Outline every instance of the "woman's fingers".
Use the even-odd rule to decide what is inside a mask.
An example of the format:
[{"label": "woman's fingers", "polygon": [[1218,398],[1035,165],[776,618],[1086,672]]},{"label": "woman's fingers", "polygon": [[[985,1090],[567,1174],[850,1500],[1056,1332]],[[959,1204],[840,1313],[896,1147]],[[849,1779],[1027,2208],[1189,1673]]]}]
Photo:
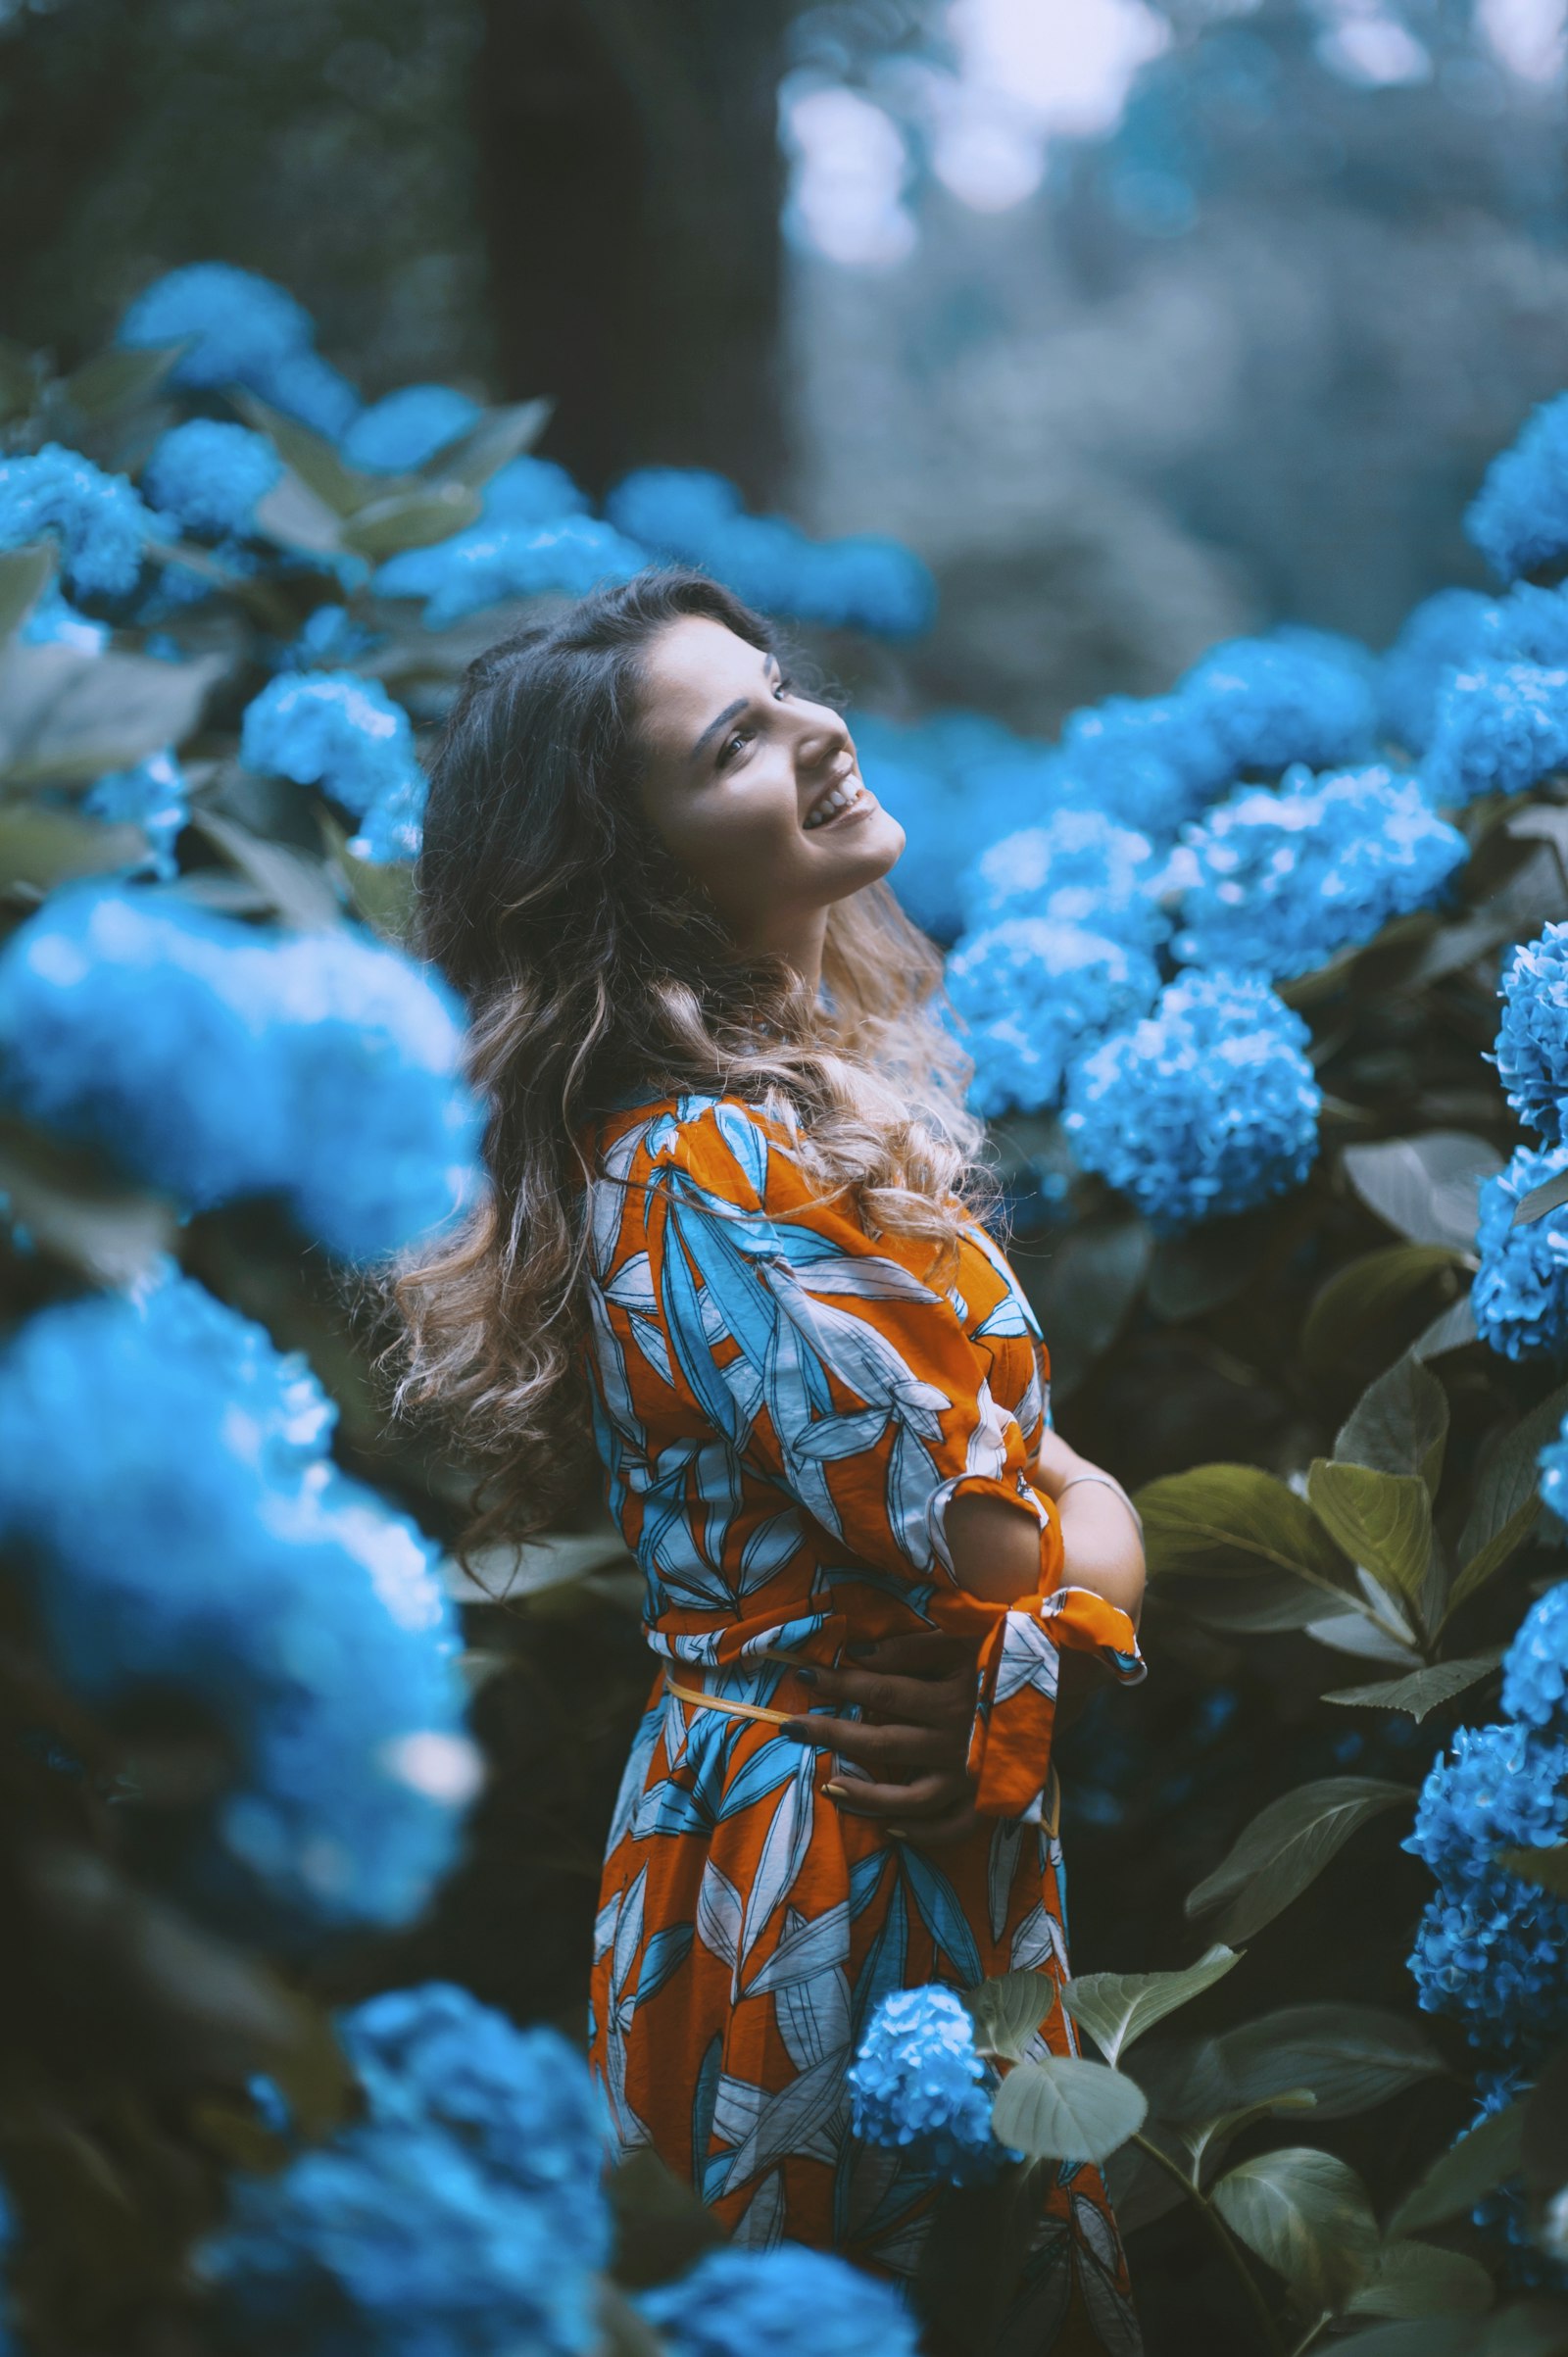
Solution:
[{"label": "woman's fingers", "polygon": [[824,1788],[845,1814],[891,1820],[900,1825],[943,1818],[970,1799],[971,1790],[968,1778],[945,1771],[916,1776],[907,1783],[890,1784],[857,1780],[852,1784],[830,1784]]},{"label": "woman's fingers", "polygon": [[786,1739],[830,1751],[871,1771],[917,1770],[930,1767],[960,1770],[967,1755],[967,1734],[961,1743],[946,1729],[906,1725],[874,1724],[814,1714],[808,1718],[786,1723],[779,1731]]},{"label": "woman's fingers", "polygon": [[943,1727],[972,1718],[976,1698],[973,1667],[943,1677],[899,1676],[876,1670],[815,1669],[809,1681],[813,1694],[834,1704],[850,1704],[883,1722],[907,1726]]},{"label": "woman's fingers", "polygon": [[978,1641],[931,1630],[912,1632],[876,1641],[859,1647],[850,1647],[851,1666],[871,1673],[892,1674],[928,1680],[974,1674],[978,1653]]}]

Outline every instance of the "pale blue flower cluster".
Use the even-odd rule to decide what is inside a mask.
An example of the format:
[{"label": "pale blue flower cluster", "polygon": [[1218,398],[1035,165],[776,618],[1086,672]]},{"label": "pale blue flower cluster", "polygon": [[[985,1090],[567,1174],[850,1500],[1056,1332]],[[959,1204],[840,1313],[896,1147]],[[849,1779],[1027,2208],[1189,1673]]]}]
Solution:
[{"label": "pale blue flower cluster", "polygon": [[302,785],[317,785],[348,809],[363,815],[378,798],[402,785],[417,765],[409,716],[376,680],[349,671],[292,671],[275,676],[245,710],[241,727],[240,760],[253,770],[283,775]]},{"label": "pale blue flower cluster", "polygon": [[161,881],[172,881],[177,872],[173,844],[189,819],[188,783],[172,749],[166,748],[126,770],[104,773],[93,785],[82,802],[84,813],[111,823],[131,823],[141,828],[149,843],[148,870]]},{"label": "pale blue flower cluster", "polygon": [[974,1111],[989,1119],[1012,1109],[1038,1111],[1057,1103],[1070,1063],[1098,1042],[1131,1022],[1152,1005],[1160,984],[1157,969],[1145,952],[1095,933],[1035,917],[1013,917],[965,938],[947,962],[948,998],[975,1068],[967,1096]]},{"label": "pale blue flower cluster", "polygon": [[918,2163],[954,2184],[984,2181],[1007,2161],[1007,2150],[994,2136],[991,2124],[991,2092],[986,2066],[975,2046],[973,2018],[953,1989],[936,1985],[895,1991],[881,2000],[871,2017],[848,2074],[854,2135],[870,2143],[905,2150]]},{"label": "pale blue flower cluster", "polygon": [[1551,1144],[1564,1141],[1564,1112],[1568,1105],[1568,923],[1547,923],[1539,939],[1516,947],[1505,968],[1502,985],[1503,1012],[1495,1046],[1495,1063],[1509,1105],[1526,1125]]},{"label": "pale blue flower cluster", "polygon": [[357,622],[346,606],[329,600],[314,608],[300,627],[297,636],[281,650],[278,668],[306,672],[318,672],[326,665],[350,663],[381,643],[378,635]]},{"label": "pale blue flower cluster", "polygon": [[[1501,1706],[1505,1716],[1520,1726],[1568,1739],[1568,1581],[1553,1586],[1535,1602],[1518,1629],[1504,1660]],[[1562,1432],[1541,1454],[1543,1500],[1556,1513],[1568,1499],[1568,1442]]]},{"label": "pale blue flower cluster", "polygon": [[1560,559],[1568,550],[1568,397],[1565,393],[1535,409],[1515,442],[1494,459],[1465,518],[1466,533],[1502,578],[1510,580]]},{"label": "pale blue flower cluster", "polygon": [[510,525],[525,528],[556,522],[568,516],[586,513],[589,502],[564,468],[554,462],[525,454],[507,462],[486,483],[482,492],[484,520],[489,526]]},{"label": "pale blue flower cluster", "polygon": [[953,942],[964,927],[960,882],[976,851],[1017,828],[1021,816],[1047,815],[1054,807],[1049,786],[1056,764],[1052,751],[1019,738],[990,715],[951,709],[913,725],[899,725],[879,715],[854,712],[848,716],[862,775],[868,788],[906,830],[906,848],[889,880],[906,911],[939,942]]},{"label": "pale blue flower cluster", "polygon": [[156,280],[134,299],[120,323],[117,339],[123,347],[157,347],[187,343],[170,377],[173,385],[200,391],[241,386],[334,440],[346,430],[362,405],[353,387],[314,349],[315,327],[308,311],[283,288],[256,273],[220,262],[180,267]]},{"label": "pale blue flower cluster", "polygon": [[1423,766],[1424,783],[1431,798],[1442,806],[1459,806],[1486,795],[1522,793],[1551,772],[1568,764],[1568,667],[1550,669],[1519,662],[1473,660],[1447,673],[1438,695],[1436,716]]},{"label": "pale blue flower cluster", "polygon": [[1173,954],[1184,962],[1257,971],[1277,981],[1314,971],[1345,951],[1371,941],[1386,922],[1437,901],[1469,855],[1464,836],[1434,813],[1415,780],[1375,766],[1317,778],[1304,768],[1288,770],[1280,792],[1246,787],[1185,833],[1166,873],[1165,887],[1177,897],[1179,926]]},{"label": "pale blue flower cluster", "polygon": [[1372,751],[1376,729],[1376,701],[1366,667],[1320,634],[1300,633],[1294,637],[1237,639],[1211,650],[1179,683],[1178,698],[1216,746],[1224,774],[1214,776],[1214,786],[1250,774],[1276,774],[1295,761],[1318,769],[1356,761]]},{"label": "pale blue flower cluster", "polygon": [[1418,757],[1425,751],[1434,729],[1440,692],[1450,670],[1465,663],[1473,656],[1482,622],[1494,610],[1493,602],[1478,591],[1449,587],[1434,594],[1414,607],[1383,660],[1378,687],[1382,727],[1407,754]]},{"label": "pale blue flower cluster", "polygon": [[279,1356],[263,1330],[172,1272],[139,1300],[104,1295],[45,1309],[24,1324],[0,1360],[0,1543],[28,1598],[42,1644],[67,1686],[94,1706],[175,1693],[206,1715],[233,1759],[232,1776],[194,1834],[184,1868],[193,1896],[269,1942],[355,1924],[397,1926],[416,1918],[454,1858],[478,1764],[465,1732],[456,1622],[435,1570],[435,1551],[413,1525],[336,1468],[327,1451],[336,1411],[300,1356]]},{"label": "pale blue flower cluster", "polygon": [[925,564],[897,541],[862,535],[816,543],[784,517],[748,516],[737,487],[721,475],[699,469],[650,467],[627,474],[607,499],[606,512],[620,533],[662,556],[702,568],[729,586],[744,602],[760,610],[837,627],[854,627],[892,638],[918,635],[934,618],[937,591]]},{"label": "pale blue flower cluster", "polygon": [[141,489],[156,511],[171,519],[176,531],[214,539],[247,534],[253,527],[256,502],[273,488],[281,475],[282,464],[270,441],[243,425],[196,417],[167,430],[154,446],[141,476]]},{"label": "pale blue flower cluster", "polygon": [[102,653],[113,635],[109,625],[82,614],[65,599],[52,581],[38,598],[19,634],[24,643],[41,645],[58,644],[90,656]]},{"label": "pale blue flower cluster", "polygon": [[78,595],[120,596],[131,591],[136,582],[153,518],[125,476],[108,473],[78,453],[56,443],[45,443],[36,453],[0,458],[0,550],[14,549],[51,537],[60,544],[62,574],[68,586]]},{"label": "pale blue flower cluster", "polygon": [[1306,1024],[1256,976],[1191,972],[1165,987],[1152,1015],[1084,1056],[1069,1072],[1064,1126],[1080,1163],[1128,1196],[1158,1231],[1172,1232],[1205,1219],[1241,1212],[1301,1183],[1316,1158],[1321,1093],[1304,1052],[1310,1037]]},{"label": "pale blue flower cluster", "polygon": [[1146,700],[1117,695],[1069,715],[1063,727],[1053,787],[1061,799],[1080,800],[1158,841],[1167,841],[1236,775],[1201,705],[1177,694]]},{"label": "pale blue flower cluster", "polygon": [[366,471],[394,474],[419,467],[477,424],[483,413],[479,404],[457,389],[440,383],[417,383],[399,388],[362,410],[341,438],[341,455],[350,466]]},{"label": "pale blue flower cluster", "polygon": [[647,553],[607,522],[579,513],[565,513],[534,524],[486,519],[433,546],[401,551],[377,568],[370,585],[378,595],[426,599],[422,622],[430,630],[446,628],[468,615],[507,599],[555,594],[578,598],[602,582],[625,580],[646,566]]},{"label": "pale blue flower cluster", "polygon": [[1480,660],[1516,662],[1551,669],[1568,667],[1568,592],[1558,588],[1544,588],[1526,582],[1517,582],[1502,599],[1485,604],[1475,625],[1474,652]]},{"label": "pale blue flower cluster", "polygon": [[1493,1350],[1515,1360],[1539,1355],[1568,1361],[1568,1223],[1559,1212],[1514,1227],[1512,1214],[1525,1196],[1568,1169],[1568,1147],[1534,1148],[1521,1145],[1501,1171],[1480,1190],[1477,1246],[1480,1263],[1469,1297],[1478,1334]]},{"label": "pale blue flower cluster", "polygon": [[712,2251],[682,2279],[639,2294],[637,2304],[673,2357],[918,2357],[920,2334],[896,2288],[831,2254],[786,2242],[768,2251],[723,2248]]},{"label": "pale blue flower cluster", "polygon": [[101,1151],[138,1179],[195,1209],[253,1196],[281,1195],[302,1228],[346,1259],[368,1260],[393,1252],[468,1203],[477,1182],[478,1109],[463,1077],[463,1023],[447,994],[400,955],[347,930],[292,935],[265,933],[189,906],[171,894],[85,885],[59,892],[0,952],[0,1098],[15,1114]]},{"label": "pale blue flower cluster", "polygon": [[1156,896],[1160,868],[1149,838],[1086,808],[1066,808],[1039,825],[1004,837],[983,853],[959,881],[968,931],[975,932],[1009,918],[1025,916],[1083,929],[1152,953],[1164,940],[1170,926]]}]

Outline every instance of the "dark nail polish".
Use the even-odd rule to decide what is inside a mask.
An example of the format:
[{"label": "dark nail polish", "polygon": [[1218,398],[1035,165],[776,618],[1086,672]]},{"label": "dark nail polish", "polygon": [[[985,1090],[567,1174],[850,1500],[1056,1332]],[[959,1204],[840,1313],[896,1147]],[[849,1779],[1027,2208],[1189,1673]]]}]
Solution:
[{"label": "dark nail polish", "polygon": [[791,1720],[782,1724],[779,1729],[780,1735],[790,1740],[802,1742],[810,1740],[808,1727],[806,1723],[798,1720]]},{"label": "dark nail polish", "polygon": [[853,1657],[862,1659],[871,1655],[877,1648],[877,1641],[862,1641],[848,1645],[846,1650]]},{"label": "dark nail polish", "polygon": [[815,1687],[818,1682],[818,1674],[816,1669],[803,1665],[796,1668],[795,1674],[800,1681],[809,1687]]}]

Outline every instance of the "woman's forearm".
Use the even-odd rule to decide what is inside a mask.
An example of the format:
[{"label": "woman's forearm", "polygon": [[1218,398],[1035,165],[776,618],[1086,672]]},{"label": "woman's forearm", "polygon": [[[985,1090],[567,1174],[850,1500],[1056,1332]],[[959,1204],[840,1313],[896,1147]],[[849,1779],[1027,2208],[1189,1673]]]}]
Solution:
[{"label": "woman's forearm", "polygon": [[1128,1613],[1136,1629],[1140,1619],[1145,1584],[1145,1557],[1136,1522],[1123,1495],[1097,1479],[1074,1482],[1057,1499],[1068,1583],[1090,1589]]}]

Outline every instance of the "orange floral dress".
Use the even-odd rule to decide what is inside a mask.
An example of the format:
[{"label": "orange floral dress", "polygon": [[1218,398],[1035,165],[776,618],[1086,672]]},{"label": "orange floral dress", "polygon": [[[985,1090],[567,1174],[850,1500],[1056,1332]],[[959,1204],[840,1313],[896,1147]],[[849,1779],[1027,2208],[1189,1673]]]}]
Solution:
[{"label": "orange floral dress", "polygon": [[[971,1224],[939,1291],[929,1242],[867,1231],[847,1202],[816,1199],[785,1125],[731,1098],[681,1097],[643,1106],[606,1124],[591,1191],[591,1351],[596,1432],[611,1506],[646,1574],[646,1629],[660,1671],[622,1781],[608,1846],[595,1944],[591,2050],[623,2151],[648,2144],[702,2193],[739,2244],[767,2248],[782,2238],[840,2251],[871,2271],[906,2281],[917,2265],[937,2187],[908,2154],[863,2144],[852,2136],[845,2075],[873,2009],[890,1990],[1035,1968],[1058,1987],[1068,1974],[1061,1854],[1047,1797],[1059,1647],[1095,1648],[1126,1679],[1143,1674],[1129,1619],[1090,1592],[1064,1586],[1056,1510],[1028,1477],[1047,1412],[1047,1357],[1031,1311],[998,1248]],[[980,1641],[980,1670],[970,1754],[982,1818],[969,1838],[928,1853],[837,1807],[821,1787],[863,1771],[777,1734],[777,1717],[808,1715],[814,1696],[790,1662],[835,1664],[848,1645],[932,1627]],[[1140,2345],[1123,2255],[1099,2170],[1062,2166],[1044,2204],[1025,2281],[999,2350],[1136,2352]],[[1004,1498],[1040,1535],[1038,1590],[1004,1610],[956,1585],[944,1533],[948,1501],[966,1489]],[[1056,1998],[1039,2033],[1051,2052],[1076,2052],[1073,2025]]]}]

